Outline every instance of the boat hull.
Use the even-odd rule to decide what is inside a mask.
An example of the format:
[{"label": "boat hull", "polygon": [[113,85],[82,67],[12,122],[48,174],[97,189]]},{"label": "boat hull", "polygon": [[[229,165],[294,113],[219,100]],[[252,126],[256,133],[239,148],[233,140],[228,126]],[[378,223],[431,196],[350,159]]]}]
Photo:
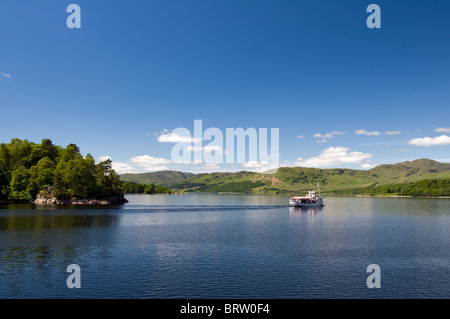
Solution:
[{"label": "boat hull", "polygon": [[313,203],[304,203],[294,202],[290,202],[290,206],[295,207],[320,207],[324,206],[323,202]]}]

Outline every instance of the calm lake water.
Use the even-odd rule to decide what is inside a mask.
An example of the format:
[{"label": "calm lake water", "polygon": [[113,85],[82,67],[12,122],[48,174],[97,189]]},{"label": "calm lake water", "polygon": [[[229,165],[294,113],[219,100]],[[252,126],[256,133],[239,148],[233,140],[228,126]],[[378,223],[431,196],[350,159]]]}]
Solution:
[{"label": "calm lake water", "polygon": [[[286,196],[224,195],[128,195],[129,204],[112,208],[81,208],[45,209],[22,205],[0,206],[0,298],[277,298],[450,298],[450,199],[442,199],[330,197],[325,199],[326,207],[313,209],[288,208]],[[381,269],[381,288],[369,289],[366,284],[367,268],[371,264],[378,264]],[[72,263],[81,267],[81,289],[68,289],[66,283],[69,274],[65,270]]]}]

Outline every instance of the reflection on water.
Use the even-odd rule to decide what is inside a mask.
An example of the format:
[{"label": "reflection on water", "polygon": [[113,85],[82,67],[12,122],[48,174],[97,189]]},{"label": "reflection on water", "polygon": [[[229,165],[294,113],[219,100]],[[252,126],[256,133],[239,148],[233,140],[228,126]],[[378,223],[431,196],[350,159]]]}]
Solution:
[{"label": "reflection on water", "polygon": [[[450,200],[432,200],[340,197],[328,198],[326,207],[289,207],[287,196],[219,195],[191,195],[178,196],[156,195],[130,195],[128,204],[116,208],[54,207],[35,207],[28,205],[5,205],[0,207],[0,298],[373,298],[384,297],[391,298],[450,297],[449,271],[450,267]],[[379,264],[382,270],[382,290],[368,290],[366,284],[366,266],[372,263]],[[66,267],[74,262],[82,269],[82,290],[71,290],[66,287]]]},{"label": "reflection on water", "polygon": [[0,231],[43,229],[73,228],[88,227],[108,227],[114,224],[118,220],[118,216],[114,215],[97,212],[89,214],[76,214],[67,210],[61,211],[45,211],[27,212],[23,213],[11,211],[5,214],[0,214]]},{"label": "reflection on water", "polygon": [[294,215],[303,213],[307,213],[311,215],[313,215],[323,211],[323,206],[319,207],[289,207],[289,211],[291,215]]},{"label": "reflection on water", "polygon": [[51,207],[46,208],[41,207],[37,208],[30,205],[4,205],[0,211],[0,278],[4,279],[0,282],[0,297],[20,298],[25,297],[42,298],[50,295],[53,290],[57,293],[65,279],[65,270],[68,265],[74,263],[85,264],[91,260],[95,263],[102,262],[102,257],[108,256],[109,245],[114,242],[119,222],[120,216],[110,209],[81,209],[77,207],[66,207],[62,209]]}]

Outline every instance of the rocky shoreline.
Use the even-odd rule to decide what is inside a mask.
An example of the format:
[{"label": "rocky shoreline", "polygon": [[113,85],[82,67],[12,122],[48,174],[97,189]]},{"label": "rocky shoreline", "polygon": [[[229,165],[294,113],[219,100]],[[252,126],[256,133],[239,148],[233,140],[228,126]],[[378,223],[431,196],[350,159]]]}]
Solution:
[{"label": "rocky shoreline", "polygon": [[119,196],[102,199],[58,199],[54,197],[43,197],[39,196],[31,202],[31,204],[38,205],[89,205],[94,206],[99,205],[103,206],[104,205],[115,205],[129,203],[123,196]]},{"label": "rocky shoreline", "polygon": [[[122,196],[118,196],[102,199],[79,199],[75,198],[71,199],[58,199],[55,197],[45,197],[40,196],[28,203],[35,205],[43,206],[66,205],[77,205],[96,206],[119,205],[127,203],[129,201]],[[20,202],[8,200],[0,200],[0,204],[6,204],[27,203],[29,202],[20,201]]]}]

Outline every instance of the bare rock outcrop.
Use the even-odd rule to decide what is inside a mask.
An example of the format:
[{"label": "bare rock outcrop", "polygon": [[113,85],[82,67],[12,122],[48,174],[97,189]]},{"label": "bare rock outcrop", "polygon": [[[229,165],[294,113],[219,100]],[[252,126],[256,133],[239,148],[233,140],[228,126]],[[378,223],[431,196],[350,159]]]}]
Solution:
[{"label": "bare rock outcrop", "polygon": [[54,197],[49,197],[37,196],[31,203],[35,205],[82,205],[98,206],[115,205],[123,204],[129,202],[122,196],[117,196],[104,199],[79,199],[75,198],[71,199],[58,199]]}]

